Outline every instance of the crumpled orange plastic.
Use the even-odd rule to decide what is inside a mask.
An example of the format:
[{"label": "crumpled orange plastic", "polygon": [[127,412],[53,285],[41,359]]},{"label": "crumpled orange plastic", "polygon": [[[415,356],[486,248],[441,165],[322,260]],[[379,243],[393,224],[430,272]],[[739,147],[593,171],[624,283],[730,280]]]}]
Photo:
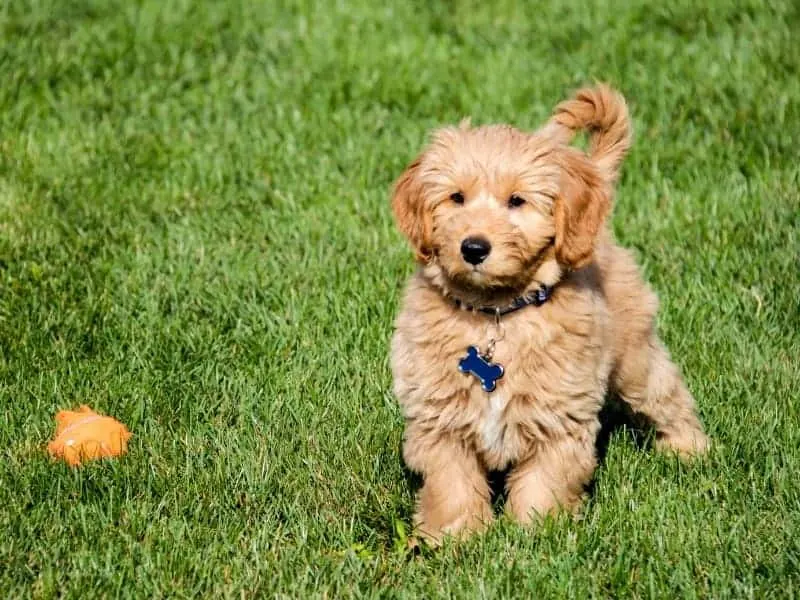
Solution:
[{"label": "crumpled orange plastic", "polygon": [[55,458],[63,458],[70,466],[77,466],[85,460],[119,456],[127,452],[127,444],[132,434],[125,425],[111,417],[100,415],[83,404],[78,411],[61,411],[56,416],[56,426],[55,439],[48,444],[48,452]]}]

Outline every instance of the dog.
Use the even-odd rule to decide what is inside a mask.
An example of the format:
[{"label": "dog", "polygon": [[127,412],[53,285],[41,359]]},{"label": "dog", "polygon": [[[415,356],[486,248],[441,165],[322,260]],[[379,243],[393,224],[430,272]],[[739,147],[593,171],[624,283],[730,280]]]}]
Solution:
[{"label": "dog", "polygon": [[[607,223],[620,167],[632,139],[626,99],[608,85],[600,84],[580,91],[557,106],[548,122],[536,132],[525,132],[507,125],[473,126],[468,122],[435,131],[428,145],[395,182],[391,202],[396,224],[416,253],[417,268],[406,287],[391,344],[392,387],[406,419],[402,454],[407,467],[423,476],[414,519],[415,530],[429,542],[438,543],[445,536],[463,537],[487,526],[493,518],[487,472],[507,469],[506,512],[523,524],[561,509],[576,511],[597,465],[596,441],[600,428],[599,414],[607,398],[616,396],[655,427],[655,447],[687,457],[705,452],[709,442],[696,413],[695,402],[656,332],[657,297],[644,281],[631,253],[614,242]],[[586,151],[569,144],[580,130],[589,133]]]}]

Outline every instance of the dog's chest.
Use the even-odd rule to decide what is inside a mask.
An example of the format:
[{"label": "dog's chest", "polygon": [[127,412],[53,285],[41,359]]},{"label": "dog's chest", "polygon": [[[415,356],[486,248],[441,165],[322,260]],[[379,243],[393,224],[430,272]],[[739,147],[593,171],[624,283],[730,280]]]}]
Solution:
[{"label": "dog's chest", "polygon": [[498,379],[494,391],[486,392],[477,378],[470,374],[462,374],[464,384],[469,385],[469,400],[475,420],[471,425],[475,448],[482,454],[487,465],[493,468],[504,468],[526,452],[523,428],[536,410],[535,390],[541,388],[539,378],[548,376],[545,372],[530,368],[529,356],[540,351],[547,335],[539,328],[530,328],[523,325],[512,331],[507,331],[505,339],[498,342],[492,361],[503,367],[503,376]]},{"label": "dog's chest", "polygon": [[[592,294],[569,294],[570,289],[562,290],[562,296],[542,306],[523,309],[503,318],[499,326],[485,315],[453,310],[436,296],[417,289],[399,318],[392,348],[394,388],[407,420],[421,430],[457,436],[477,450],[487,468],[501,469],[525,457],[540,441],[560,435],[590,418],[602,399],[607,360],[603,359],[602,325],[604,321]],[[485,354],[494,338],[495,344],[490,363],[502,366],[502,375],[496,378],[498,370],[476,363],[476,353]]]}]

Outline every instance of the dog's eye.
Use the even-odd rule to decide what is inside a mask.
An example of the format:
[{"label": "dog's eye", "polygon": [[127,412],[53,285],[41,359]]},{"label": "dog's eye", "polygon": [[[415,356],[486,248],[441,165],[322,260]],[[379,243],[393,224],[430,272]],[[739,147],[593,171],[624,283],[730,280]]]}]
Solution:
[{"label": "dog's eye", "polygon": [[518,207],[524,204],[525,200],[521,197],[517,195],[512,195],[509,200],[508,203],[509,207]]},{"label": "dog's eye", "polygon": [[455,203],[460,205],[464,203],[464,197],[462,193],[460,192],[455,192],[450,195],[450,199]]}]

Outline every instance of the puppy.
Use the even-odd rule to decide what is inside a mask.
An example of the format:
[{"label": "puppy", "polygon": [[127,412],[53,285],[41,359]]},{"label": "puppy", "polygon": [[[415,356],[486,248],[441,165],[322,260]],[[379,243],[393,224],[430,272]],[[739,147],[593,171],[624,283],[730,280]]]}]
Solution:
[{"label": "puppy", "polygon": [[[398,179],[391,203],[398,227],[414,248],[418,266],[406,289],[391,346],[394,391],[406,418],[403,454],[408,467],[424,476],[414,522],[419,533],[430,541],[482,529],[493,517],[486,471],[508,469],[506,510],[523,524],[559,508],[576,509],[596,466],[595,444],[600,425],[598,416],[607,395],[614,394],[655,426],[657,447],[687,456],[705,451],[709,443],[695,412],[694,400],[654,329],[657,298],[643,280],[631,254],[614,243],[607,224],[620,165],[630,145],[630,123],[624,97],[605,85],[582,90],[556,108],[548,124],[532,134],[504,125],[446,127],[435,132],[430,143]],[[587,152],[567,145],[580,129],[590,132]]]}]

